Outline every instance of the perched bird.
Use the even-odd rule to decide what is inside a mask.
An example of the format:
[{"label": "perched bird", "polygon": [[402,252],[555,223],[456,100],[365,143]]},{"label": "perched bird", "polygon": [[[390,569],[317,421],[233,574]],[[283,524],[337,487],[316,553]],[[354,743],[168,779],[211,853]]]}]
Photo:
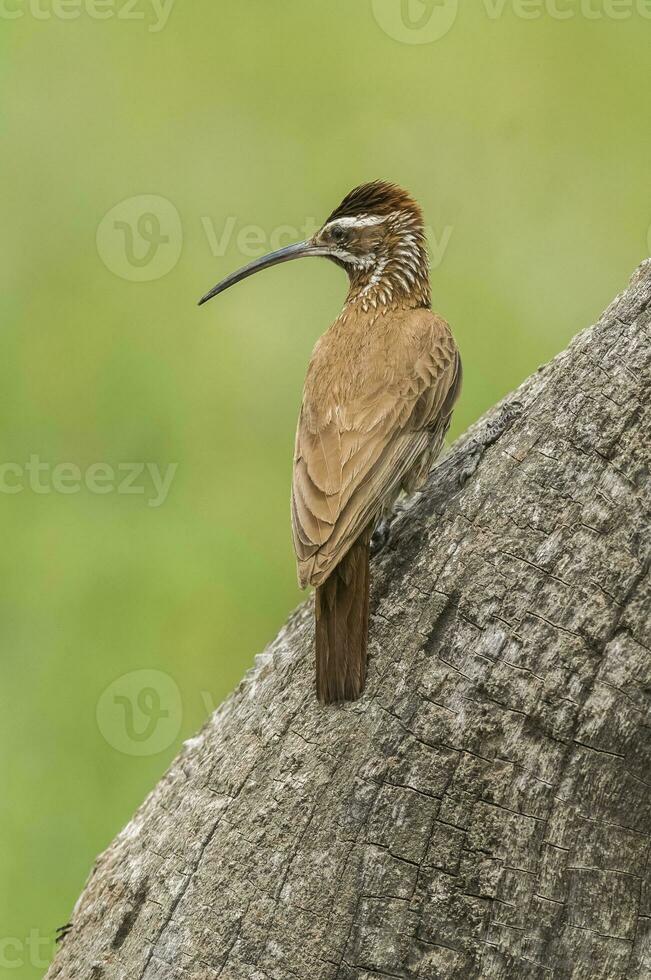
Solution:
[{"label": "perched bird", "polygon": [[347,271],[350,287],[341,313],[316,344],[307,371],[296,436],[291,503],[293,536],[300,587],[315,586],[316,682],[318,698],[325,703],[357,699],[365,686],[369,605],[369,553],[374,529],[387,527],[386,520],[400,491],[411,492],[422,485],[442,445],[461,386],[461,360],[447,322],[431,311],[428,261],[422,212],[411,196],[396,185],[377,180],[351,190],[311,239],[274,251],[225,278],[200,300],[200,304],[263,268],[303,256],[324,256]]}]

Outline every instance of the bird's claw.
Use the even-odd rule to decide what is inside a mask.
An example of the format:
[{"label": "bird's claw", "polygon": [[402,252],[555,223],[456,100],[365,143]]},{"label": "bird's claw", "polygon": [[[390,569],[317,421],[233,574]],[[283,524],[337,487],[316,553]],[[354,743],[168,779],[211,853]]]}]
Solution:
[{"label": "bird's claw", "polygon": [[391,530],[391,523],[387,518],[382,518],[377,524],[371,538],[370,545],[370,556],[374,557],[382,551],[386,546],[390,538]]}]

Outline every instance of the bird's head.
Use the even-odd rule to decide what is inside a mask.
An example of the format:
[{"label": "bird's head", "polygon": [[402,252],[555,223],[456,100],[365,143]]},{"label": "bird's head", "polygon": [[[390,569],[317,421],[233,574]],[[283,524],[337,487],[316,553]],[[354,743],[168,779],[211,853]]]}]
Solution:
[{"label": "bird's head", "polygon": [[395,185],[380,180],[354,188],[310,239],[288,246],[254,261],[224,279],[201,299],[201,304],[234,284],[264,268],[299,257],[318,256],[329,258],[347,271],[350,282],[348,303],[360,303],[365,309],[400,306],[429,306],[430,294],[428,260],[422,214],[418,205],[408,193]]}]

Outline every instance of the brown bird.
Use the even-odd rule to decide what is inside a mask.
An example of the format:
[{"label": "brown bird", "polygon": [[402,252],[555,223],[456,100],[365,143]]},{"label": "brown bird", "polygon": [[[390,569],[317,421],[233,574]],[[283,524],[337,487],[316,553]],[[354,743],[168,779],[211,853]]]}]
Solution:
[{"label": "brown bird", "polygon": [[357,699],[364,689],[366,674],[369,595],[369,562],[372,533],[378,528],[377,541],[386,536],[388,516],[401,490],[409,493],[421,486],[441,448],[461,386],[461,360],[447,322],[430,310],[429,268],[421,209],[409,194],[393,184],[377,181],[353,189],[313,237],[258,259],[223,280],[201,299],[200,304],[263,268],[303,256],[325,256],[347,271],[350,287],[341,313],[316,344],[308,367],[296,437],[291,505],[293,535],[300,587],[315,586],[316,648],[316,685],[318,698],[325,703]]}]

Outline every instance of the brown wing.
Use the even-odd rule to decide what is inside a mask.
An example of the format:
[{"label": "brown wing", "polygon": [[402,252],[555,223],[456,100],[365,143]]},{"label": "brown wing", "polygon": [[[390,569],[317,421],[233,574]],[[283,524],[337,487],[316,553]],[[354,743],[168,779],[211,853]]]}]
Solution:
[{"label": "brown wing", "polygon": [[387,319],[387,323],[356,332],[351,324],[325,335],[315,351],[308,373],[297,431],[292,492],[292,526],[301,586],[321,584],[376,515],[385,499],[398,491],[403,480],[431,441],[443,438],[460,384],[460,358],[447,324],[428,310],[417,309]]}]

